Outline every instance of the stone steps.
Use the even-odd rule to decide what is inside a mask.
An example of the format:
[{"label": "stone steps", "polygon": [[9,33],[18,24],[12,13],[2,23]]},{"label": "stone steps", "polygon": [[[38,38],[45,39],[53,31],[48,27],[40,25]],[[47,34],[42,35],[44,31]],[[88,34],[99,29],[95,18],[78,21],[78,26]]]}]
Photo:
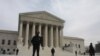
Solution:
[{"label": "stone steps", "polygon": [[[33,51],[32,46],[29,50],[27,47],[23,46],[19,48],[19,55],[17,56],[32,56],[32,49]],[[64,51],[60,48],[55,48],[55,56],[76,56],[72,53],[67,51]],[[53,49],[49,47],[45,47],[43,51],[41,47],[40,50],[40,56],[51,56],[51,49]],[[13,55],[12,54],[12,56],[13,56]]]}]

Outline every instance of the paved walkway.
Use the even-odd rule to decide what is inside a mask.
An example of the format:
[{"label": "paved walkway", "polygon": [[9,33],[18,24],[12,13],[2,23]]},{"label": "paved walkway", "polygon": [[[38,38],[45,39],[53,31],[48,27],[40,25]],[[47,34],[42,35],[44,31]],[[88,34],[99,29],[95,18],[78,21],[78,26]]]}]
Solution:
[{"label": "paved walkway", "polygon": [[[0,55],[1,56],[17,56],[15,55]],[[96,56],[100,56],[100,55],[94,55]],[[88,56],[90,55],[86,55],[84,56]]]},{"label": "paved walkway", "polygon": [[[96,54],[95,56],[100,56],[100,54]],[[90,56],[88,55],[81,55],[84,56]]]},{"label": "paved walkway", "polygon": [[[1,56],[20,56],[18,55],[0,55]],[[94,55],[96,56],[100,56],[100,54],[96,54],[98,55]],[[81,55],[79,56],[83,56],[85,55]],[[86,55],[84,56],[88,56],[90,55]]]}]

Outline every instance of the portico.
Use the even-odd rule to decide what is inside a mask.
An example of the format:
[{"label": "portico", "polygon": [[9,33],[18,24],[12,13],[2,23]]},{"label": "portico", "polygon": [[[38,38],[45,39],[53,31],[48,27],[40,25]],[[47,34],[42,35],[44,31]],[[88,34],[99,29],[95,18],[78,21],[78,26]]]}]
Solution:
[{"label": "portico", "polygon": [[29,48],[31,46],[31,42],[29,41],[33,38],[31,37],[35,35],[35,31],[38,30],[39,30],[40,34],[41,37],[42,35],[43,39],[43,46],[46,47],[61,47],[62,45],[62,41],[63,33],[62,35],[63,29],[63,25],[64,21],[60,19],[59,18],[54,16],[55,15],[51,15],[50,13],[43,11],[39,11],[41,12],[35,12],[31,13],[33,12],[27,13],[23,13],[18,16],[20,16],[19,19],[19,39],[22,38],[23,40],[22,39],[23,46],[27,45]]}]

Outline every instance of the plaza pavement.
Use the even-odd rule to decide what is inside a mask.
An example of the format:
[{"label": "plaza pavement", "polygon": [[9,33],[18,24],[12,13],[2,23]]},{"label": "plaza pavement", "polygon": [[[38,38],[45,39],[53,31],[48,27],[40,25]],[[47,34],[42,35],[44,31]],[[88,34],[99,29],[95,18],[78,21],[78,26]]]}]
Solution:
[{"label": "plaza pavement", "polygon": [[[1,56],[20,56],[18,55],[0,55]],[[84,55],[77,55],[80,56],[84,56]],[[100,56],[100,55],[94,55],[96,56]],[[85,56],[89,56],[90,55],[86,55]]]},{"label": "plaza pavement", "polygon": [[[0,53],[0,56],[20,56],[18,55],[1,55]],[[90,56],[88,55],[77,55],[80,56]],[[99,54],[94,55],[96,56],[100,56],[100,52]]]}]

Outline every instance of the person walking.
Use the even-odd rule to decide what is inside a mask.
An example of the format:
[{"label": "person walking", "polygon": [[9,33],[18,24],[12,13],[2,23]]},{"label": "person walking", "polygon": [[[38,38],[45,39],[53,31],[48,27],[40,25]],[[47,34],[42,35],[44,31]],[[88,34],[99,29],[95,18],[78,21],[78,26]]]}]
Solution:
[{"label": "person walking", "polygon": [[7,51],[3,50],[3,54],[6,54],[6,52]]},{"label": "person walking", "polygon": [[77,56],[77,51],[75,51],[75,55]]},{"label": "person walking", "polygon": [[95,51],[93,46],[91,42],[90,44],[89,49],[89,55],[91,56],[95,56]]},{"label": "person walking", "polygon": [[19,51],[18,47],[16,50],[16,55],[18,55]]},{"label": "person walking", "polygon": [[55,49],[53,48],[52,47],[51,52],[52,56],[54,56],[55,52]]},{"label": "person walking", "polygon": [[84,54],[83,52],[84,56],[86,55],[85,51]]},{"label": "person walking", "polygon": [[39,36],[39,32],[37,30],[34,37],[33,35],[32,41],[31,39],[31,42],[33,46],[33,56],[34,56],[36,51],[37,51],[37,56],[39,56],[40,46],[41,44],[42,48],[43,49],[44,49],[43,46],[43,38]]}]

